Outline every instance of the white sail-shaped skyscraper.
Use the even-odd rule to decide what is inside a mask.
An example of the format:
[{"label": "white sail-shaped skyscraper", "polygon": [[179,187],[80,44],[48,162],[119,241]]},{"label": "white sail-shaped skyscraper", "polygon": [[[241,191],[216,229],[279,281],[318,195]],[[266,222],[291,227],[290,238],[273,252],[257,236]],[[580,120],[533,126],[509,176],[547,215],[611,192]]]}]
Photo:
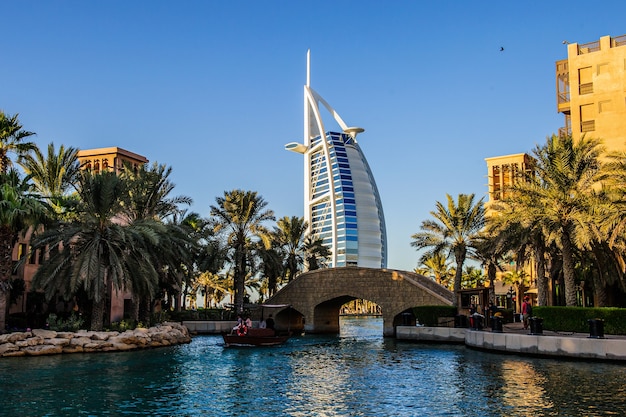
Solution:
[{"label": "white sail-shaped skyscraper", "polygon": [[[284,148],[304,155],[304,181],[305,219],[309,225],[309,232],[314,236],[321,238],[324,244],[332,252],[328,267],[355,266],[377,268],[385,268],[387,264],[387,248],[385,222],[381,200],[372,173],[365,157],[355,137],[365,129],[357,127],[349,127],[326,101],[310,87],[310,50],[307,54],[307,80],[304,89],[304,143],[291,142]],[[324,106],[339,125],[342,132],[326,131],[320,112],[320,103]]]}]

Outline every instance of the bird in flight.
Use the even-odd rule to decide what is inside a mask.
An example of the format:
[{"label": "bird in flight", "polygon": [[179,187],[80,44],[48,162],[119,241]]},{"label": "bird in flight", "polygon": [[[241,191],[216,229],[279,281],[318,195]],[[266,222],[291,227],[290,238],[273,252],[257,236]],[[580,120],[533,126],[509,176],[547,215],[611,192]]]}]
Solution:
[{"label": "bird in flight", "polygon": [[500,47],[500,50],[501,52],[504,51],[504,47]]}]

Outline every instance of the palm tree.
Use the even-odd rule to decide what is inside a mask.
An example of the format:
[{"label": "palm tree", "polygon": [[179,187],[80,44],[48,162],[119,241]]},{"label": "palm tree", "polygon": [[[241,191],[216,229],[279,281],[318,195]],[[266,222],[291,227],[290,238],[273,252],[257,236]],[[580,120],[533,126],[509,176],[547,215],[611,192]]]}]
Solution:
[{"label": "palm tree", "polygon": [[25,233],[29,227],[35,227],[44,222],[49,209],[40,196],[34,192],[28,177],[22,179],[17,171],[12,169],[7,172],[0,172],[0,331],[6,327],[6,321],[7,301],[9,297],[10,287],[9,281],[13,271],[12,255],[14,246],[20,235]]},{"label": "palm tree", "polygon": [[47,249],[47,261],[39,267],[33,278],[33,287],[44,290],[48,299],[59,293],[67,299],[83,289],[92,302],[91,330],[102,330],[106,296],[109,283],[114,290],[147,293],[154,292],[158,284],[158,273],[154,266],[152,253],[164,231],[159,229],[161,225],[153,221],[126,224],[119,219],[128,201],[127,183],[114,173],[106,171],[95,174],[81,170],[78,187],[80,205],[77,219],[70,222],[60,222],[46,230],[32,242],[35,248]]},{"label": "palm tree", "polygon": [[547,230],[546,235],[557,244],[561,251],[566,305],[576,307],[575,272],[574,251],[582,246],[579,238],[581,233],[585,233],[586,223],[595,205],[594,188],[596,189],[603,178],[599,156],[603,152],[598,140],[583,137],[575,143],[571,137],[561,137],[552,135],[545,145],[536,147],[533,153],[536,160],[534,175],[526,175],[525,181],[518,181],[512,188],[511,198],[514,210],[521,211],[520,217],[532,219],[540,224],[536,227]]},{"label": "palm tree", "polygon": [[174,190],[175,186],[169,179],[172,172],[172,168],[155,162],[151,166],[143,165],[138,169],[133,169],[128,164],[119,176],[129,181],[129,190],[130,202],[124,213],[129,223],[138,219],[153,219],[159,221],[163,221],[167,218],[175,215],[179,210],[179,205],[188,205],[192,204],[192,198],[185,196],[180,196],[170,197],[170,193]]},{"label": "palm tree", "polygon": [[451,196],[447,194],[447,206],[440,202],[436,203],[436,210],[430,213],[436,220],[425,220],[420,227],[422,231],[412,235],[413,242],[410,244],[419,250],[429,249],[422,257],[427,257],[439,253],[443,253],[447,256],[454,256],[456,264],[456,270],[454,284],[454,291],[458,293],[461,289],[461,283],[463,267],[468,251],[472,251],[474,243],[484,224],[485,220],[483,203],[482,199],[475,203],[473,194],[459,194],[456,203]]},{"label": "palm tree", "polygon": [[463,283],[465,288],[474,288],[483,287],[486,278],[483,273],[482,269],[476,267],[472,265],[466,266],[462,277]]},{"label": "palm tree", "polygon": [[514,286],[516,294],[515,310],[519,312],[521,305],[520,301],[526,289],[530,287],[530,280],[528,276],[524,271],[518,270],[507,271],[502,277],[503,284]]},{"label": "palm tree", "polygon": [[18,115],[9,116],[0,110],[0,173],[7,173],[12,164],[10,156],[12,153],[19,157],[28,153],[36,148],[35,144],[31,142],[22,141],[35,133],[24,130],[18,119]]},{"label": "palm tree", "polygon": [[308,271],[311,271],[326,267],[331,254],[330,249],[324,244],[322,239],[314,235],[308,235],[305,239],[304,244],[305,260],[308,267]]},{"label": "palm tree", "polygon": [[276,220],[272,211],[265,209],[267,202],[256,192],[236,189],[229,192],[225,192],[223,197],[216,197],[216,205],[211,207],[211,215],[215,219],[214,230],[223,234],[228,243],[228,247],[231,254],[230,258],[233,265],[234,297],[235,308],[238,313],[243,312],[246,280],[248,273],[249,259],[256,241],[261,240],[268,248],[270,244],[271,235],[268,229],[264,226],[264,222]]},{"label": "palm tree", "polygon": [[257,252],[261,260],[260,267],[261,276],[265,278],[264,284],[261,288],[266,290],[268,298],[269,297],[273,296],[277,290],[284,272],[284,266],[285,252],[283,247],[277,242],[276,238],[274,238],[269,248],[267,248],[262,244],[258,244]]},{"label": "palm tree", "polygon": [[220,275],[208,272],[203,272],[198,277],[195,283],[194,292],[201,290],[204,295],[204,308],[209,308],[212,304],[215,305],[220,302],[229,291],[228,280]]},{"label": "palm tree", "polygon": [[589,224],[596,227],[591,235],[595,237],[595,241],[592,246],[593,256],[599,269],[594,281],[594,292],[599,305],[606,305],[607,297],[606,286],[615,284],[618,278],[625,287],[626,257],[626,152],[613,152],[606,156],[607,163],[603,166],[606,177],[606,186],[603,190],[604,199],[596,206],[593,214],[595,218],[601,220]]},{"label": "palm tree", "polygon": [[415,272],[426,276],[433,277],[438,284],[450,289],[454,283],[452,279],[455,275],[455,271],[451,269],[446,256],[440,253],[435,253],[430,256],[420,259],[420,267],[416,268]]},{"label": "palm tree", "polygon": [[513,194],[503,200],[496,202],[490,206],[492,213],[488,218],[485,245],[494,247],[500,257],[509,255],[519,267],[523,267],[529,262],[533,261],[535,266],[538,295],[537,304],[542,306],[548,304],[548,278],[546,272],[546,243],[549,233],[541,222],[530,212],[522,208],[529,204],[533,205],[532,200],[527,196]]},{"label": "palm tree", "polygon": [[278,244],[283,247],[286,255],[284,269],[286,273],[286,277],[288,282],[298,275],[302,269],[305,261],[305,247],[304,247],[306,232],[308,228],[308,224],[303,217],[292,216],[291,218],[285,216],[277,221],[277,226],[274,230]]},{"label": "palm tree", "polygon": [[[473,255],[474,259],[480,262],[483,267],[487,272],[487,279],[489,282],[489,301],[496,304],[495,293],[495,282],[497,278],[497,270],[503,270],[500,264],[506,250],[505,245],[495,236],[488,231],[483,231],[475,241],[475,251]],[[486,218],[487,223],[489,218]]]},{"label": "palm tree", "polygon": [[[129,224],[139,224],[146,221],[160,223],[164,225],[158,241],[151,252],[152,256],[152,262],[159,274],[159,285],[162,295],[177,296],[182,290],[180,283],[181,276],[193,269],[193,239],[187,224],[183,222],[184,218],[179,207],[181,204],[188,205],[192,203],[191,198],[184,196],[169,197],[175,186],[169,179],[172,169],[156,162],[150,166],[143,165],[137,169],[132,169],[128,164],[119,176],[128,183],[128,201],[121,214],[123,219]],[[152,299],[156,294],[143,291],[137,291],[133,293],[134,301],[134,318],[146,323],[150,318]]]},{"label": "palm tree", "polygon": [[48,200],[57,213],[61,213],[63,208],[63,201],[71,187],[75,186],[79,172],[78,149],[70,147],[66,149],[62,144],[57,153],[53,142],[48,145],[48,151],[47,156],[44,156],[37,146],[32,152],[18,157],[18,163],[28,175],[30,175],[37,191]]}]

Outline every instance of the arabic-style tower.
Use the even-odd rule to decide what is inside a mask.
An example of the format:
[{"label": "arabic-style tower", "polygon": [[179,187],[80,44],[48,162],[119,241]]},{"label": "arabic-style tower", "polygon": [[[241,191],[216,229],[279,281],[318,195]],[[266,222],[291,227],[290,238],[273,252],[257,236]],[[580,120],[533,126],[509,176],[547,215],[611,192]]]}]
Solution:
[{"label": "arabic-style tower", "polygon": [[[308,223],[310,233],[321,238],[332,254],[328,267],[355,266],[377,268],[387,268],[387,247],[385,221],[381,200],[372,173],[365,157],[356,139],[357,134],[364,132],[364,128],[347,126],[337,112],[316,92],[310,86],[310,51],[307,51],[307,79],[304,88],[304,143],[291,142],[284,148],[304,155],[304,187],[305,219]],[[320,103],[327,109],[343,132],[326,131],[320,112]]]}]

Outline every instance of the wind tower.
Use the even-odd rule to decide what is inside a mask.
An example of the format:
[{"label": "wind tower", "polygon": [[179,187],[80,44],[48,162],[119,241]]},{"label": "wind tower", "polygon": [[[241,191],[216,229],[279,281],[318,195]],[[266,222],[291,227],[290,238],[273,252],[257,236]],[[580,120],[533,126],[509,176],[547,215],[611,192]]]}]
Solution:
[{"label": "wind tower", "polygon": [[[377,268],[385,268],[387,264],[387,242],[384,215],[381,201],[373,175],[365,157],[356,139],[358,134],[365,131],[360,127],[349,127],[332,107],[316,92],[310,87],[310,49],[307,53],[307,74],[304,89],[304,132],[303,143],[293,142],[286,144],[284,149],[304,155],[304,187],[305,219],[309,225],[309,233],[322,239],[323,243],[331,252],[330,267],[355,266]],[[341,132],[326,131],[320,110],[320,103],[327,110],[340,127]]]}]

